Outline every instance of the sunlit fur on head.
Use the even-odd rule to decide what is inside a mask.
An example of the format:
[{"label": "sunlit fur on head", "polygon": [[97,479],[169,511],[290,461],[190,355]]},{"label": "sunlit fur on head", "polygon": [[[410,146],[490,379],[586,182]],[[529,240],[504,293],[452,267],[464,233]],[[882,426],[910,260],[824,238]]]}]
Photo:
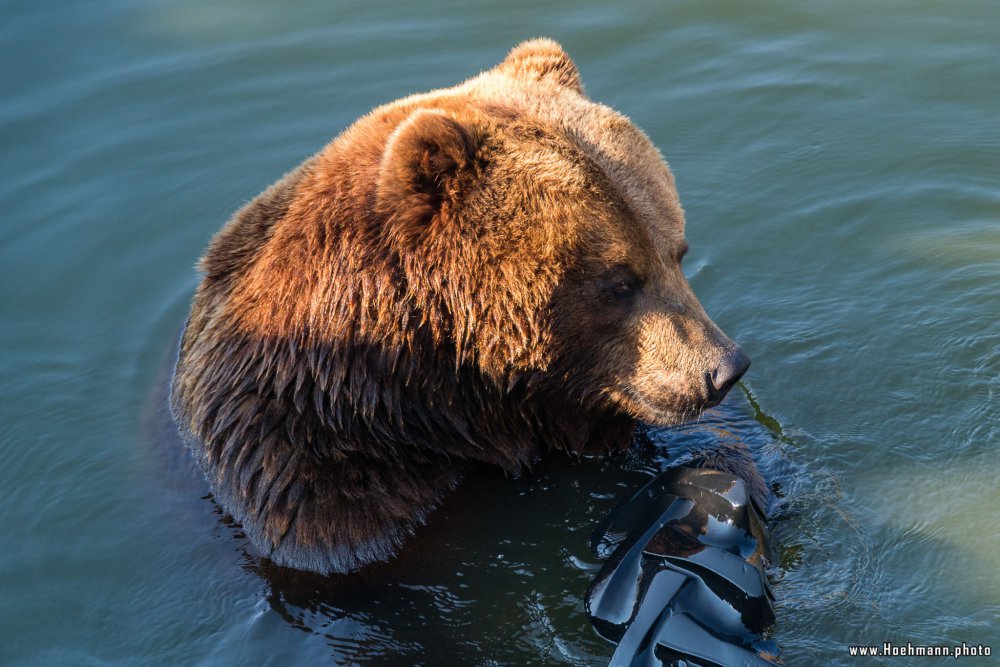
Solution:
[{"label": "sunlit fur on head", "polygon": [[[320,572],[346,571],[390,555],[474,463],[485,462],[518,472],[548,448],[587,452],[626,443],[635,419],[667,424],[693,416],[705,405],[704,376],[731,344],[705,315],[679,270],[684,221],[671,174],[654,146],[626,117],[585,97],[577,68],[556,42],[536,39],[517,46],[500,65],[455,87],[405,98],[377,108],[237,213],[212,242],[199,265],[205,275],[195,295],[173,384],[172,408],[221,505],[235,516],[257,548],[277,563]],[[617,272],[642,282],[633,299],[617,297]]]}]

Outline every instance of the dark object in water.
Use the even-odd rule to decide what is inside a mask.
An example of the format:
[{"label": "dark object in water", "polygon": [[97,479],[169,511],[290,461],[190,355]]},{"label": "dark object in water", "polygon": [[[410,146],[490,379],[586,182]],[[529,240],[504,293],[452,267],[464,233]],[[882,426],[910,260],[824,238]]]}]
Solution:
[{"label": "dark object in water", "polygon": [[610,663],[613,667],[657,667],[668,665],[742,665],[755,666],[782,665],[775,642],[763,639],[763,633],[774,621],[773,598],[764,573],[770,547],[763,513],[740,478],[714,469],[677,467],[660,474],[610,513],[596,529],[590,546],[598,556],[609,558],[586,593],[586,607],[592,623],[600,635],[619,644]]}]

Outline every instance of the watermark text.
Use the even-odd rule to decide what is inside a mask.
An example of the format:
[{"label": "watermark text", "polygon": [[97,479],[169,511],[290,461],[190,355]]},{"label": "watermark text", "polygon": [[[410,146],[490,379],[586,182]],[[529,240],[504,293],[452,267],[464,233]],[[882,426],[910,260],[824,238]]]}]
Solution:
[{"label": "watermark text", "polygon": [[991,656],[992,646],[981,644],[970,645],[963,642],[958,645],[915,645],[909,642],[904,645],[899,645],[889,642],[885,642],[881,645],[852,645],[848,647],[850,656],[930,656],[960,658],[965,657],[980,657]]}]

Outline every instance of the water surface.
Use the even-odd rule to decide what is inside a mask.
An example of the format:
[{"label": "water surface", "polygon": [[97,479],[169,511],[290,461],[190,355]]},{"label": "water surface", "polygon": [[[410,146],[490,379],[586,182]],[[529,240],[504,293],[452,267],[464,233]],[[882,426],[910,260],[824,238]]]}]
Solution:
[{"label": "water surface", "polygon": [[[266,664],[605,664],[612,651],[588,626],[581,600],[594,571],[586,540],[598,518],[653,471],[723,437],[748,445],[782,495],[771,527],[779,556],[772,577],[778,601],[776,635],[789,665],[852,665],[846,646],[854,643],[981,644],[1000,636],[1000,551],[997,392],[1000,373],[1000,88],[999,5],[985,0],[939,3],[647,2],[620,9],[596,2],[509,2],[475,8],[451,3],[270,3],[259,0],[71,3],[2,1],[0,99],[0,487],[8,494],[0,514],[0,662],[25,665]],[[435,558],[403,560],[388,582],[375,574],[339,584],[269,573],[207,499],[196,477],[151,442],[144,417],[154,410],[158,376],[197,280],[192,264],[229,214],[376,104],[462,79],[498,62],[514,43],[538,34],[558,38],[578,63],[590,95],[630,115],[669,157],[688,216],[688,276],[710,315],[754,357],[744,388],[697,425],[649,432],[644,455],[578,463],[552,459],[516,481],[486,474],[445,505],[415,547],[436,547]],[[926,658],[893,658],[892,665],[923,665]]]}]

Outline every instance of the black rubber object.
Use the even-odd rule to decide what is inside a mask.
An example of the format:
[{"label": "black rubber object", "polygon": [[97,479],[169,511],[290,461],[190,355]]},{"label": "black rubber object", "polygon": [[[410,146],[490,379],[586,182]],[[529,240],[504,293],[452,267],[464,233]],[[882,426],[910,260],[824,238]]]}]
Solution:
[{"label": "black rubber object", "polygon": [[586,594],[587,615],[600,635],[619,644],[609,664],[614,667],[782,665],[777,645],[762,635],[774,621],[773,596],[764,573],[768,563],[769,545],[764,516],[741,479],[729,473],[711,469],[677,467],[660,474],[611,512],[596,529],[590,546],[599,557],[608,558]]}]

